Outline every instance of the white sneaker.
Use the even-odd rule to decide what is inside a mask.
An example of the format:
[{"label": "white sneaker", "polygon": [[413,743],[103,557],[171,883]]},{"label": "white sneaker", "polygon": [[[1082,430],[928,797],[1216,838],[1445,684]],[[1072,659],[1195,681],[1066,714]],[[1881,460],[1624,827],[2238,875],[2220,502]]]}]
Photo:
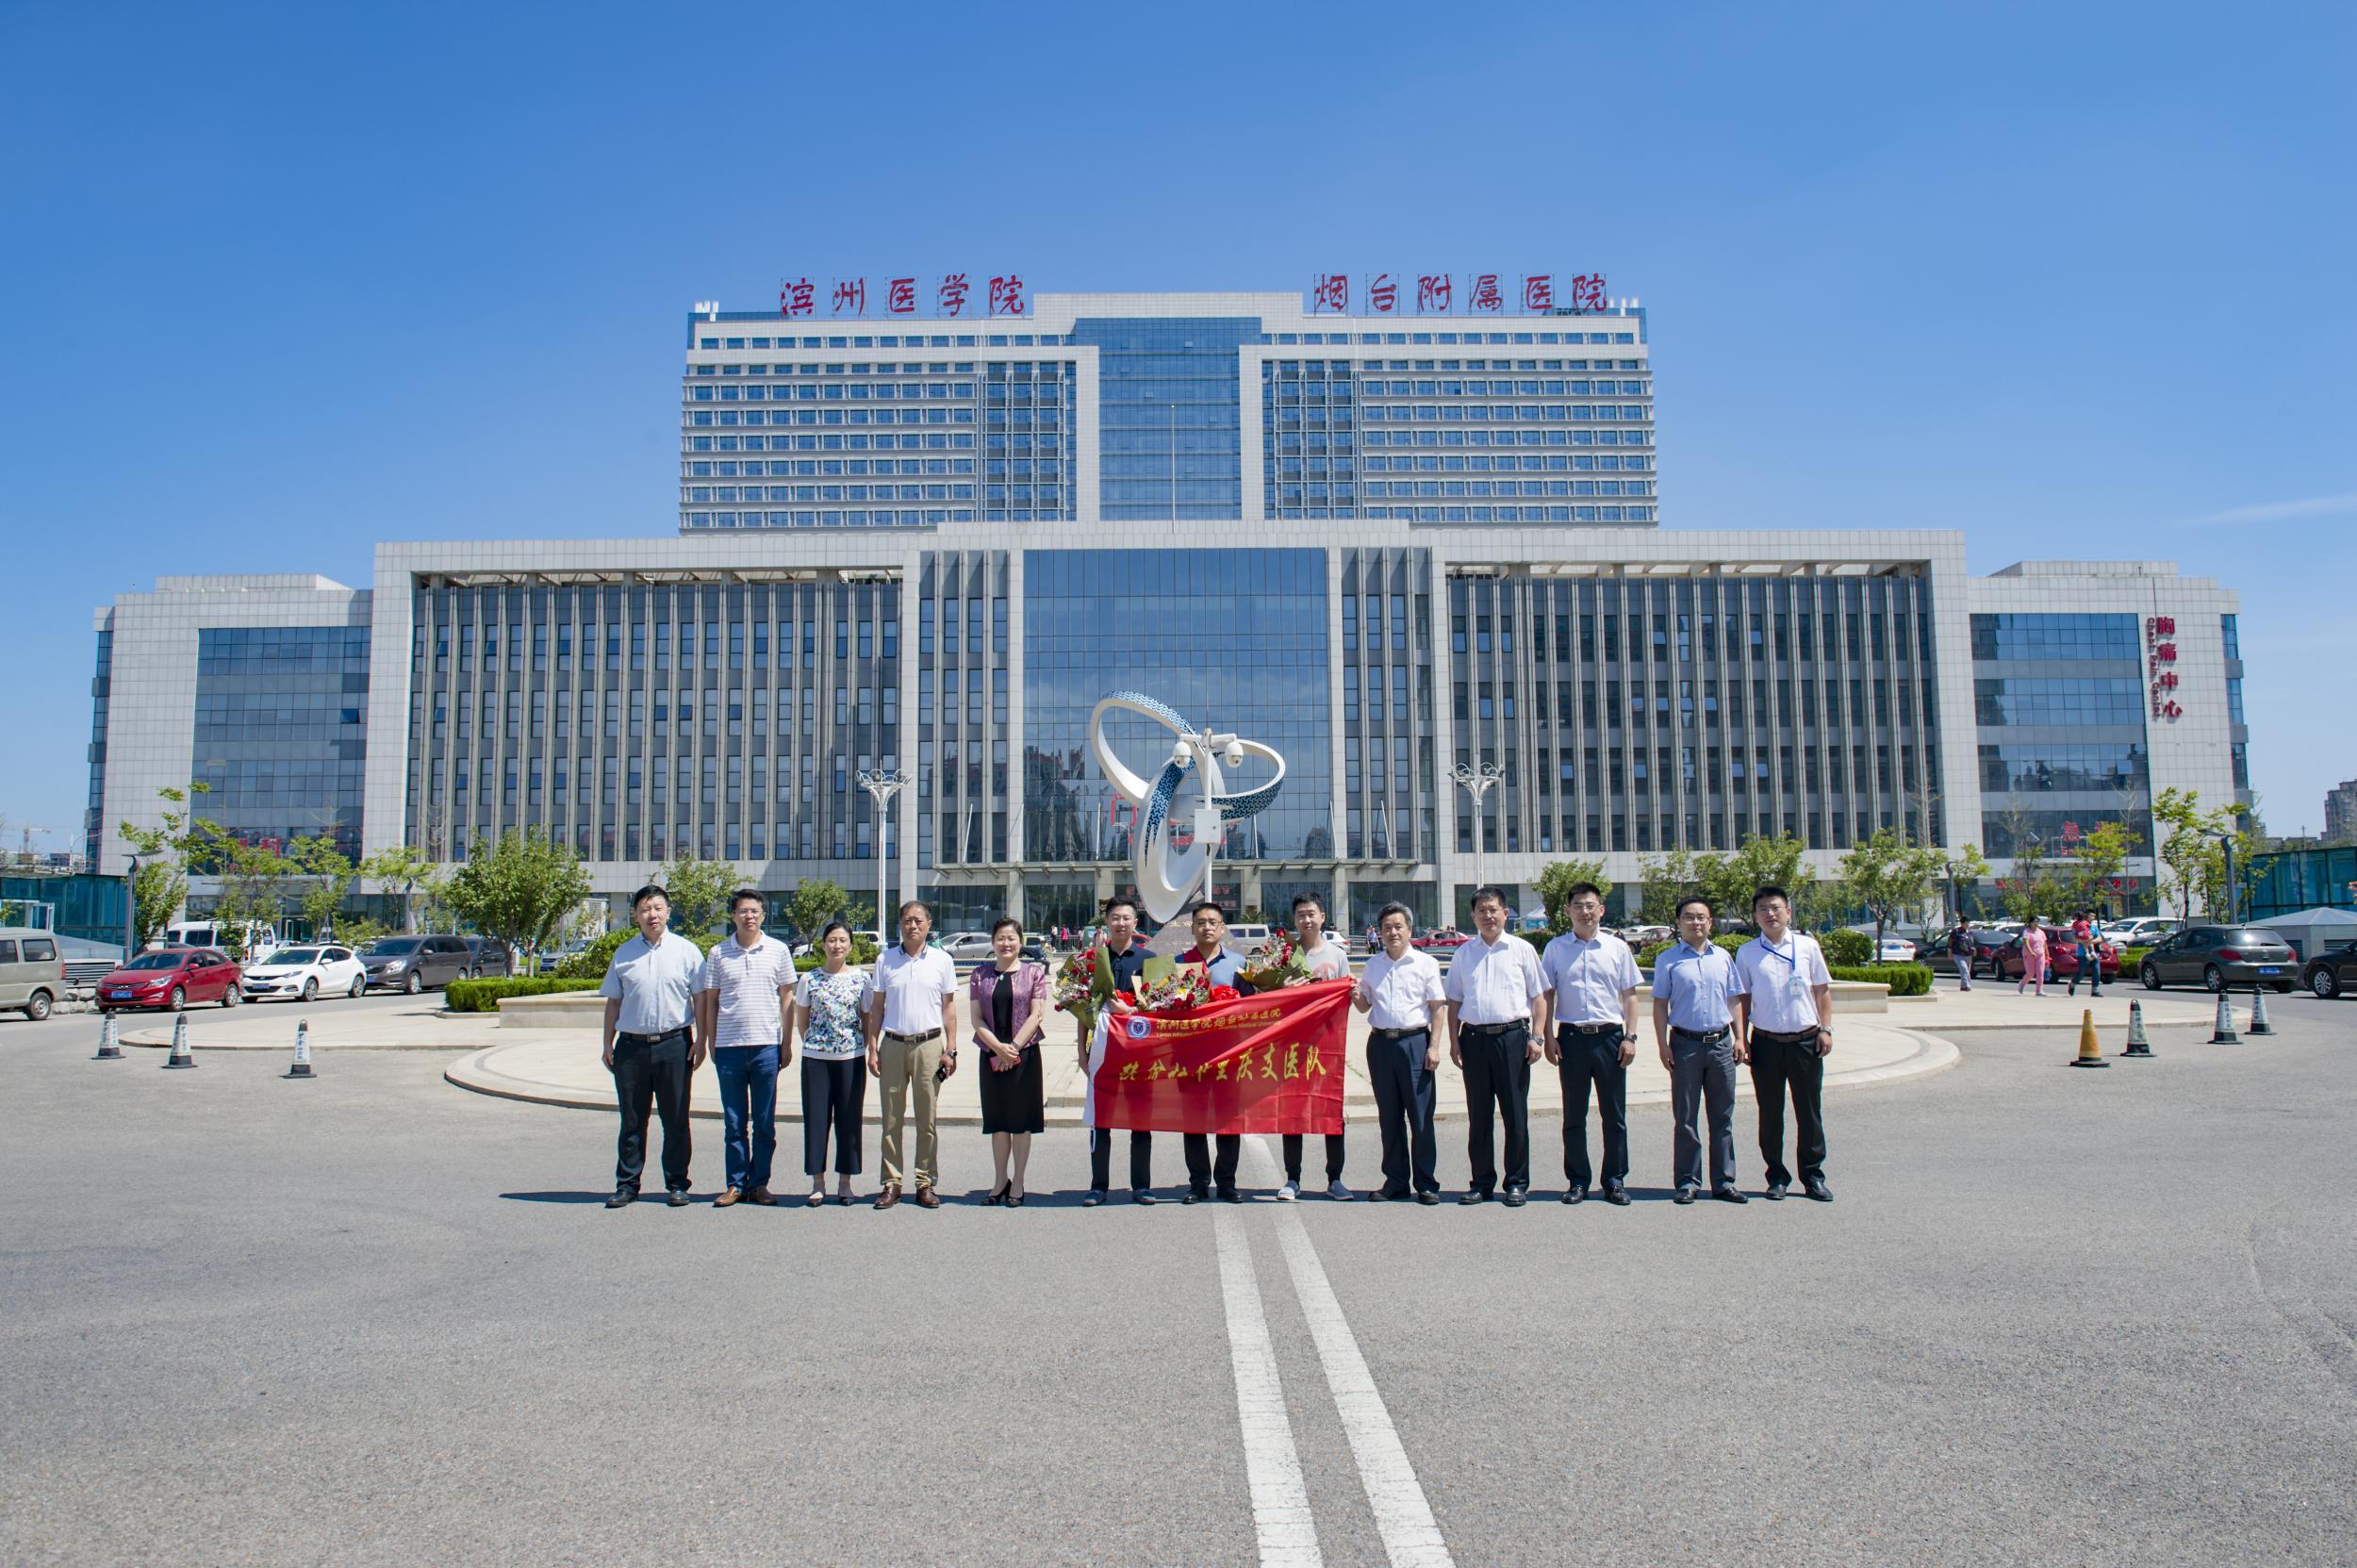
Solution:
[{"label": "white sneaker", "polygon": [[1288,1180],[1277,1190],[1276,1197],[1278,1201],[1291,1202],[1297,1201],[1300,1195],[1300,1189],[1296,1182]]},{"label": "white sneaker", "polygon": [[1356,1196],[1339,1178],[1330,1182],[1327,1190],[1327,1196],[1331,1199],[1337,1201],[1353,1201]]}]

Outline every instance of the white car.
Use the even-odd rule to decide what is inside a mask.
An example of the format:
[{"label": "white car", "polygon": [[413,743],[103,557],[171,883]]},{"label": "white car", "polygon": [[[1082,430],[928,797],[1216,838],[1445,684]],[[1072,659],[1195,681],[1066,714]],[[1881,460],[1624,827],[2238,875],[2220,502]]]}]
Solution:
[{"label": "white car", "polygon": [[979,962],[989,959],[993,956],[992,939],[988,933],[966,932],[951,934],[942,939],[940,946],[953,960],[962,964]]},{"label": "white car", "polygon": [[282,948],[242,969],[241,990],[247,1000],[293,999],[311,1001],[323,995],[361,996],[367,987],[367,968],[349,948],[326,944]]},{"label": "white car", "polygon": [[1918,955],[1917,944],[1905,938],[1886,935],[1880,943],[1880,963],[1913,963]]},{"label": "white car", "polygon": [[2103,938],[2123,948],[2153,946],[2176,933],[2182,923],[2173,917],[2144,916],[2106,923],[2102,931]]}]

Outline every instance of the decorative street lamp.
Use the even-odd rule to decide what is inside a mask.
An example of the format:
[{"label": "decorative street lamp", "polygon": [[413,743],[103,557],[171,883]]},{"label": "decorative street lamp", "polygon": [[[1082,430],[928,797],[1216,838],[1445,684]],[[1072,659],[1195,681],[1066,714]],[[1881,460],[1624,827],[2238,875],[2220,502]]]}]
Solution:
[{"label": "decorative street lamp", "polygon": [[1483,762],[1474,765],[1459,765],[1450,769],[1450,778],[1468,792],[1473,803],[1474,856],[1475,880],[1476,886],[1481,885],[1482,829],[1482,804],[1488,790],[1503,782],[1503,772],[1495,764]]},{"label": "decorative street lamp", "polygon": [[857,774],[857,783],[873,796],[878,831],[878,864],[877,940],[880,952],[890,946],[890,916],[886,906],[889,870],[889,806],[892,799],[907,782],[894,764],[885,764],[878,767],[862,769]]}]

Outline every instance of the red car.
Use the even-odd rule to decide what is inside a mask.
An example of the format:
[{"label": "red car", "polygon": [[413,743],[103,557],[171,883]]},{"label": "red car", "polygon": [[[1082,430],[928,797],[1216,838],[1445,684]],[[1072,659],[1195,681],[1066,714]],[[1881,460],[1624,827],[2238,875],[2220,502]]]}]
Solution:
[{"label": "red car", "polygon": [[[2074,946],[2067,940],[2055,941],[2050,935],[2048,979],[2068,984],[2077,973],[2077,959]],[[2000,978],[2020,980],[2025,966],[2019,938],[2018,934],[1997,950],[1990,964],[1991,970]],[[2120,949],[2116,943],[2098,942],[2098,969],[2102,982],[2116,982],[2120,970]]]},{"label": "red car", "polygon": [[219,949],[181,948],[144,953],[104,976],[96,989],[96,999],[102,1014],[129,1009],[158,1008],[177,1013],[192,1002],[216,1001],[225,1008],[237,1006],[240,999],[240,966]]},{"label": "red car", "polygon": [[1414,939],[1412,946],[1419,950],[1431,951],[1440,950],[1452,951],[1471,939],[1467,934],[1453,928],[1434,928]]}]

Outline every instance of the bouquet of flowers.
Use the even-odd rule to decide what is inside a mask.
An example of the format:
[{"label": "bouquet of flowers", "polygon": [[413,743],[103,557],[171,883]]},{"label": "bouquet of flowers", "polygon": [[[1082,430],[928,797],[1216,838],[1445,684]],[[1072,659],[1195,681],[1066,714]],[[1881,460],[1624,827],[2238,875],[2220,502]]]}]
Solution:
[{"label": "bouquet of flowers", "polygon": [[1212,988],[1204,970],[1198,966],[1171,966],[1159,974],[1155,964],[1150,960],[1146,971],[1141,974],[1136,988],[1136,1010],[1152,1015],[1182,1014],[1202,1006],[1211,1001]]},{"label": "bouquet of flowers", "polygon": [[1115,995],[1109,959],[1101,946],[1072,952],[1060,964],[1051,980],[1051,996],[1056,1009],[1072,1013],[1078,1020],[1084,1040],[1094,1029],[1096,1018],[1107,1001]]},{"label": "bouquet of flowers", "polygon": [[1280,930],[1273,934],[1257,951],[1252,967],[1242,970],[1239,976],[1258,991],[1264,992],[1310,980],[1310,972],[1290,934]]}]

